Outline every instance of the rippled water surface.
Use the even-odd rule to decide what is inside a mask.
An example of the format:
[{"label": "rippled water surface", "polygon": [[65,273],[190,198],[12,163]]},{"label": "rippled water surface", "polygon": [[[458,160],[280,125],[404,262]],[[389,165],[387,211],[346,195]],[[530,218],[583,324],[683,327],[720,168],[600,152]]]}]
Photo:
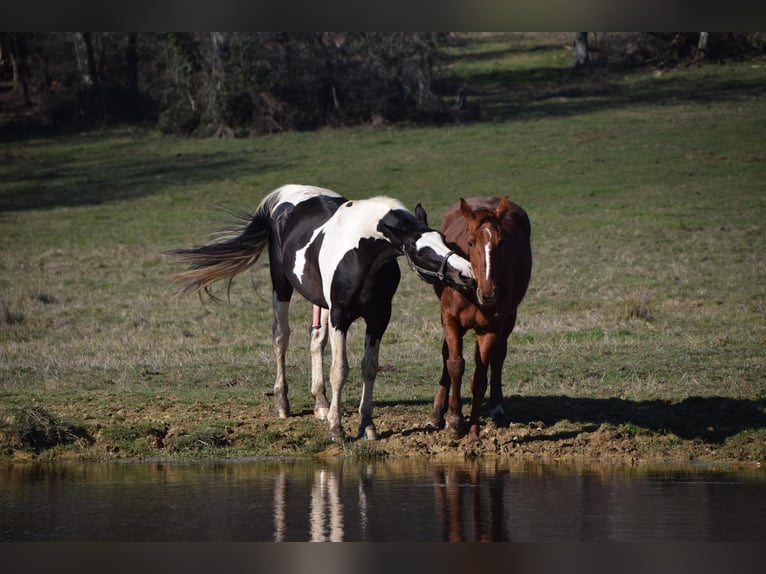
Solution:
[{"label": "rippled water surface", "polygon": [[518,466],[498,461],[452,464],[423,461],[391,461],[370,463],[285,461],[186,463],[14,465],[0,468],[0,541],[300,541],[323,540],[416,542],[421,541],[671,541],[766,541],[766,474],[762,471],[734,472],[697,468],[670,468],[573,467],[530,464]]}]

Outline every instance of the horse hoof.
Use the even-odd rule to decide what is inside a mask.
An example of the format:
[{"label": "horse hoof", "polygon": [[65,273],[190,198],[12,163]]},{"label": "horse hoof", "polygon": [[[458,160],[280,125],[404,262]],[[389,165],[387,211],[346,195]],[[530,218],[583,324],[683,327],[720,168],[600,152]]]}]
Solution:
[{"label": "horse hoof", "polygon": [[445,424],[443,418],[430,417],[426,420],[425,424],[425,428],[431,430],[437,430],[443,428]]},{"label": "horse hoof", "polygon": [[358,438],[367,440],[372,441],[377,441],[379,437],[378,436],[376,429],[374,425],[368,425],[365,427],[360,426],[358,434]]},{"label": "horse hoof", "polygon": [[326,420],[329,412],[329,408],[327,407],[319,407],[314,409],[314,414],[315,418],[316,418],[323,421]]},{"label": "horse hoof", "polygon": [[344,436],[342,428],[339,425],[335,427],[331,427],[329,431],[329,436],[332,441],[337,442],[343,442]]},{"label": "horse hoof", "polygon": [[453,435],[457,437],[462,436],[465,432],[465,419],[461,416],[450,416],[448,415],[445,419],[444,429],[449,432]]},{"label": "horse hoof", "polygon": [[508,422],[508,418],[502,406],[497,404],[491,411],[491,418],[494,424],[499,427],[506,426]]}]

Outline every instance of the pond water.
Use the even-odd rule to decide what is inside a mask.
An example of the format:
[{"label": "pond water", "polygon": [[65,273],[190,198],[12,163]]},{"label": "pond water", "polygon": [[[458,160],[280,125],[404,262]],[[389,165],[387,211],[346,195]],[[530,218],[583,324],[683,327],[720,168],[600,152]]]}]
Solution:
[{"label": "pond water", "polygon": [[763,471],[735,472],[704,468],[520,465],[497,460],[460,463],[403,460],[362,463],[343,461],[287,461],[261,460],[197,463],[25,464],[0,467],[0,541],[395,541],[766,541],[766,475]]}]

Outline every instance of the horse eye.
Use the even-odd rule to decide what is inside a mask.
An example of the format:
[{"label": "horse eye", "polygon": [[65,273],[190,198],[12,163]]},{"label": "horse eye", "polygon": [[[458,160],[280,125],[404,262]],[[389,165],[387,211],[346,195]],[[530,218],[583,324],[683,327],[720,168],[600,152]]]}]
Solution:
[{"label": "horse eye", "polygon": [[469,239],[467,243],[467,244],[469,248],[473,248],[475,245],[475,241],[471,239]]}]

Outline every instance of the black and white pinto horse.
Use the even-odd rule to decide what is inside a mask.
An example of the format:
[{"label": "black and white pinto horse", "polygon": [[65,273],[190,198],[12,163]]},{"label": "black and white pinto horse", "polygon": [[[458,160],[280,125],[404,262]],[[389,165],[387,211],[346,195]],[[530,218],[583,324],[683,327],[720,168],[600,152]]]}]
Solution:
[{"label": "black and white pinto horse", "polygon": [[[294,290],[321,309],[321,328],[311,331],[311,391],[315,401],[314,413],[317,418],[328,419],[331,438],[342,438],[341,413],[341,394],[348,375],[346,344],[347,330],[359,316],[366,321],[365,348],[361,366],[363,389],[359,410],[361,417],[359,437],[378,439],[372,416],[372,391],[378,368],[379,344],[390,320],[392,300],[400,280],[397,257],[405,255],[411,266],[424,281],[433,284],[440,282],[458,288],[469,288],[475,283],[470,262],[452,251],[445,243],[442,235],[421,222],[397,200],[386,197],[350,201],[333,191],[312,186],[286,185],[275,190],[265,197],[245,225],[234,233],[202,246],[169,252],[180,257],[190,268],[172,277],[182,293],[196,293],[223,279],[230,280],[254,264],[268,244],[274,315],[273,336],[277,370],[274,391],[277,417],[284,418],[290,415],[285,368],[285,355],[289,339],[288,308]],[[322,369],[322,356],[329,333],[332,353],[330,379],[332,394],[329,405],[326,397]],[[424,213],[419,204],[415,210],[419,215]]]}]

